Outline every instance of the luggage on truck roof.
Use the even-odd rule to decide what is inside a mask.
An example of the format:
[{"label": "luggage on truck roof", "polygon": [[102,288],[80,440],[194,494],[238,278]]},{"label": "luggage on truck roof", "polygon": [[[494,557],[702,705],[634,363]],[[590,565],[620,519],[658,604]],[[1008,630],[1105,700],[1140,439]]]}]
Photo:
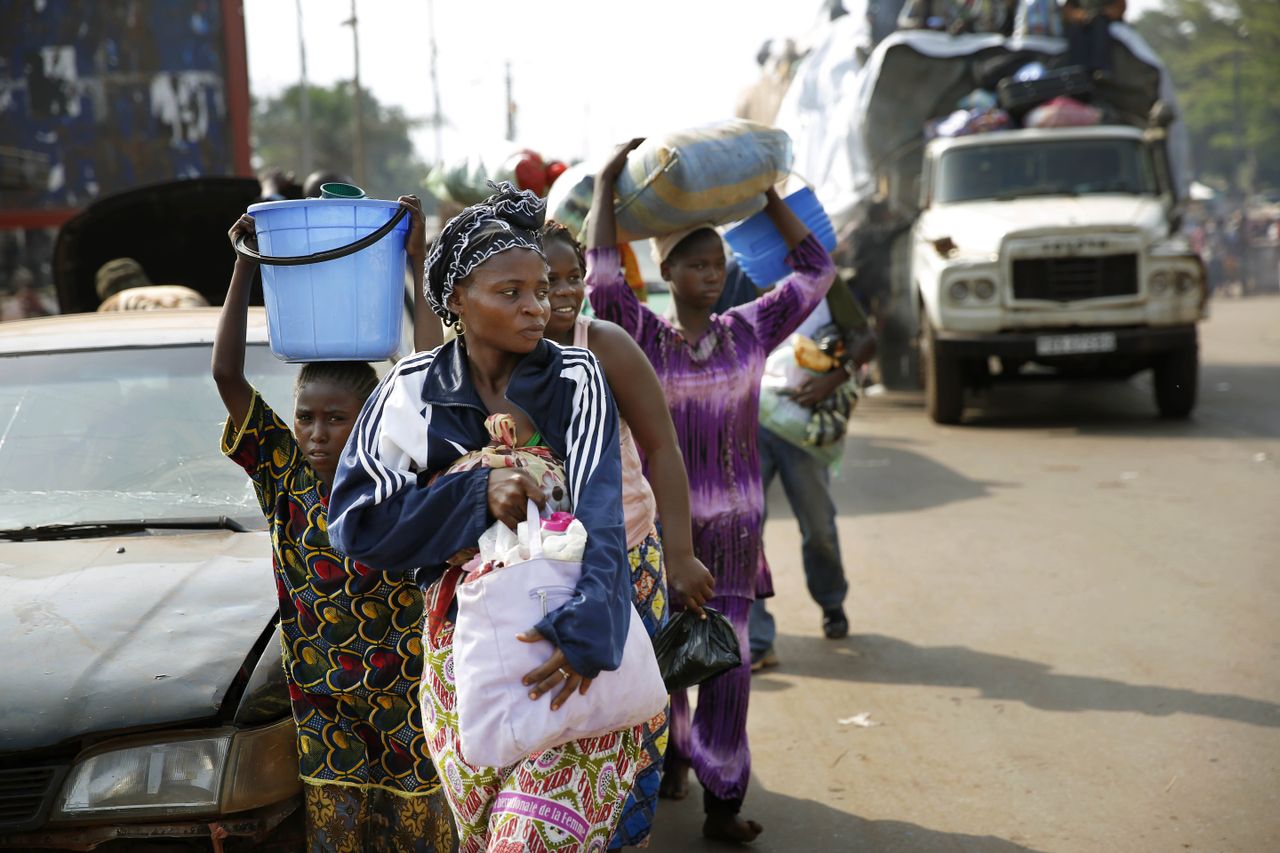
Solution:
[{"label": "luggage on truck roof", "polygon": [[1017,118],[1057,97],[1069,97],[1087,100],[1094,92],[1093,80],[1084,68],[1079,66],[1070,66],[1049,71],[1034,79],[1019,79],[1016,74],[1001,80],[996,89],[1001,107]]},{"label": "luggage on truck roof", "polygon": [[[795,171],[816,184],[821,201],[840,229],[855,217],[857,207],[886,190],[893,206],[913,207],[915,200],[911,176],[919,174],[924,147],[922,128],[929,119],[949,114],[960,99],[998,74],[1038,59],[1050,68],[1060,64],[1068,46],[1064,39],[1038,36],[1007,38],[994,34],[947,35],[928,31],[896,32],[879,44],[862,67],[850,76],[848,64],[853,57],[848,34],[833,25],[825,41],[819,40],[799,69],[779,113],[777,125],[792,135],[796,153]],[[1114,80],[1096,83],[1097,100],[1106,104],[1115,119],[1144,128],[1153,105],[1161,101],[1176,111],[1176,98],[1162,62],[1136,31],[1124,23],[1111,24],[1115,71]],[[1171,165],[1180,196],[1185,194],[1189,172],[1189,146],[1184,125],[1177,120],[1168,130]]]}]

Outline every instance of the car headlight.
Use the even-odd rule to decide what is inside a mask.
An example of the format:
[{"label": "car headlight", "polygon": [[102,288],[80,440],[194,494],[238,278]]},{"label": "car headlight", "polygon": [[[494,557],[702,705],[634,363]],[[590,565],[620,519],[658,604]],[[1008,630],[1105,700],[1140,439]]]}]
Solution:
[{"label": "car headlight", "polygon": [[90,817],[105,812],[158,815],[186,812],[205,812],[216,814],[225,765],[232,738],[230,732],[218,737],[134,746],[91,756],[75,767],[64,784],[62,800],[58,808],[60,815],[70,818]]},{"label": "car headlight", "polygon": [[1162,295],[1168,292],[1171,284],[1170,276],[1167,272],[1161,271],[1153,274],[1150,279],[1151,292],[1156,295]]},{"label": "car headlight", "polygon": [[994,297],[996,289],[995,282],[987,278],[978,278],[973,281],[972,286],[972,291],[974,296],[977,300],[985,302],[990,300]]},{"label": "car headlight", "polygon": [[1180,294],[1185,294],[1192,291],[1197,285],[1197,279],[1191,272],[1184,271],[1176,273],[1175,280],[1176,291]]},{"label": "car headlight", "polygon": [[247,730],[223,729],[145,742],[129,739],[103,745],[80,761],[70,770],[52,814],[52,821],[83,820],[113,816],[146,817],[214,815],[258,807],[283,800],[298,789],[295,728],[291,718],[265,727]]},{"label": "car headlight", "polygon": [[969,280],[958,280],[952,282],[948,287],[948,294],[951,301],[958,304],[963,302],[968,298],[970,291]]}]

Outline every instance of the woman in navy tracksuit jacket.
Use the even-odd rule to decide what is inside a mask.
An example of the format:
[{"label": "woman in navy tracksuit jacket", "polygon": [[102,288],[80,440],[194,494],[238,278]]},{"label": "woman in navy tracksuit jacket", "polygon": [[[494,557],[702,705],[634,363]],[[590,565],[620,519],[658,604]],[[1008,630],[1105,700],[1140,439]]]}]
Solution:
[{"label": "woman in navy tracksuit jacket", "polygon": [[[457,552],[476,547],[479,537],[495,521],[488,502],[489,469],[479,468],[430,479],[464,454],[490,443],[485,421],[489,414],[470,380],[466,351],[457,338],[432,352],[415,354],[396,364],[362,410],[339,465],[330,501],[329,534],[336,548],[370,567],[391,571],[417,570],[417,580],[425,589],[441,577],[447,560]],[[616,408],[599,364],[588,350],[557,345],[544,339],[522,360],[511,376],[506,395],[512,404],[529,414],[544,443],[564,462],[574,512],[589,532],[577,597],[538,624],[538,631],[565,654],[575,671],[588,678],[619,666],[629,623],[631,594],[627,572],[621,503],[621,471]]]},{"label": "woman in navy tracksuit jacket", "polygon": [[475,545],[495,519],[513,527],[525,517],[528,499],[545,504],[544,484],[521,468],[452,467],[464,456],[491,444],[486,420],[498,414],[509,418],[517,447],[536,446],[549,458],[588,537],[580,580],[570,601],[551,611],[521,638],[527,642],[550,641],[548,661],[522,678],[533,702],[550,693],[553,710],[572,700],[602,671],[620,666],[631,613],[631,589],[622,510],[618,417],[602,368],[589,350],[558,345],[541,338],[549,314],[547,270],[537,233],[543,214],[542,200],[504,185],[484,203],[470,207],[446,225],[427,262],[426,296],[436,314],[455,327],[460,336],[439,349],[404,359],[388,374],[363,408],[339,463],[330,500],[329,535],[336,548],[372,568],[398,572],[416,570],[432,610],[424,636],[422,709],[428,748],[444,783],[464,852],[485,850],[502,841],[533,844],[556,840],[556,850],[604,849],[610,839],[643,757],[643,726],[576,741],[530,756],[509,769],[472,766],[461,753],[454,683],[468,674],[454,671],[451,591],[461,573],[446,564]]}]

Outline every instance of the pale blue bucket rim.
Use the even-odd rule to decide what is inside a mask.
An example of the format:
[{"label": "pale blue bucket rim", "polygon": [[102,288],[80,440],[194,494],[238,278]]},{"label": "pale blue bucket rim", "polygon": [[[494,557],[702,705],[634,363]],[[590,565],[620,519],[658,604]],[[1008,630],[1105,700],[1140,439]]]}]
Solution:
[{"label": "pale blue bucket rim", "polygon": [[268,211],[282,208],[295,207],[301,205],[320,204],[336,207],[344,206],[378,208],[398,208],[400,204],[396,201],[377,199],[325,199],[314,198],[310,199],[269,201],[252,204],[247,208],[247,212],[251,214],[261,211]]}]

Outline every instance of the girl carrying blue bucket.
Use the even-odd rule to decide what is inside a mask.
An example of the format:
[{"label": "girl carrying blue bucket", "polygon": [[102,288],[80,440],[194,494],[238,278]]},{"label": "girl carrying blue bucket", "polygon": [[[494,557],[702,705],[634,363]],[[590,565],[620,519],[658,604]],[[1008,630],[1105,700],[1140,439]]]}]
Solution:
[{"label": "girl carrying blue bucket", "polygon": [[[302,365],[296,384],[292,428],[271,409],[243,375],[249,289],[257,263],[239,253],[214,341],[212,372],[228,414],[221,450],[248,473],[270,527],[284,666],[298,736],[299,772],[304,785],[307,850],[451,851],[457,849],[452,819],[424,740],[418,690],[422,672],[422,594],[412,580],[396,574],[372,570],[332,548],[328,534],[328,499],[337,465],[356,418],[378,380],[371,364],[353,361],[312,362]],[[421,290],[426,251],[420,202],[412,195],[398,199],[413,220],[405,245],[417,290]],[[253,216],[243,215],[228,232],[232,241],[255,234]]]}]

